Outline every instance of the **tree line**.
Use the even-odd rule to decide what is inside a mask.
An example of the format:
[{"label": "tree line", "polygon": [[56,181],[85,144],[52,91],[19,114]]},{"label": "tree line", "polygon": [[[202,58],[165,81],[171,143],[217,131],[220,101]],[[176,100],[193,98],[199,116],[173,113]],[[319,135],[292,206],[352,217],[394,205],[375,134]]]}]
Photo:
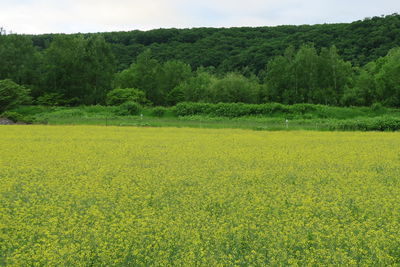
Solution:
[{"label": "tree line", "polygon": [[367,106],[378,102],[387,106],[400,107],[400,49],[395,47],[400,44],[400,16],[395,14],[390,16],[367,19],[349,24],[342,24],[220,29],[205,28],[180,30],[173,29],[144,32],[137,31],[116,33],[30,36],[0,33],[0,80],[8,79],[27,88],[34,103],[52,105],[85,105],[118,103],[118,98],[137,101],[144,105],[168,106],[187,101],[212,103],[227,102],[257,103],[276,102],[287,104],[306,103],[348,106],[352,105]]}]

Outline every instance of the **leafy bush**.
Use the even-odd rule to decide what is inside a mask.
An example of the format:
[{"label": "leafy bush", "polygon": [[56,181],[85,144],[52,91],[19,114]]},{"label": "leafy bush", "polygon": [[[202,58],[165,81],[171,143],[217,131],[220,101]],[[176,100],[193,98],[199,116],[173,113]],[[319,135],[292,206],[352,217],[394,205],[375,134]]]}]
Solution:
[{"label": "leafy bush", "polygon": [[120,105],[126,102],[135,102],[144,105],[149,104],[149,102],[146,98],[144,92],[134,88],[128,88],[122,89],[118,88],[120,89],[114,89],[107,93],[106,99],[106,103],[107,105],[116,106]]},{"label": "leafy bush", "polygon": [[255,116],[269,116],[279,114],[303,114],[309,111],[316,109],[315,105],[304,104],[300,104],[292,106],[288,106],[281,104],[277,103],[255,104],[231,103],[220,103],[216,104],[202,103],[193,103],[185,102],[183,103],[178,103],[176,106],[176,114],[179,116],[204,115],[213,116],[229,117]]},{"label": "leafy bush", "polygon": [[175,107],[175,112],[177,116],[188,116],[199,115],[223,117],[230,117],[230,118],[246,116],[271,116],[275,117],[279,116],[289,118],[306,118],[310,119],[315,118],[327,118],[346,119],[371,116],[382,116],[390,111],[383,108],[377,111],[378,107],[373,108],[365,107],[347,107],[349,108],[309,104],[304,104],[286,105],[278,103],[253,104],[235,103],[217,103],[219,104],[201,103],[183,102],[177,104]]},{"label": "leafy bush", "polygon": [[36,104],[40,105],[49,106],[57,106],[65,104],[64,97],[62,94],[58,93],[47,93],[42,96],[38,97],[36,101]]},{"label": "leafy bush", "polygon": [[228,102],[233,103],[237,102],[250,103],[258,103],[258,96],[261,88],[258,82],[252,80],[247,78],[240,74],[232,73],[228,73],[221,79],[219,79],[212,83],[211,88],[212,102],[218,103],[219,102]]},{"label": "leafy bush", "polygon": [[80,105],[82,101],[82,100],[77,97],[74,97],[63,101],[63,105],[71,107],[75,107]]},{"label": "leafy bush", "polygon": [[290,107],[292,112],[292,113],[299,114],[304,114],[314,112],[318,109],[316,105],[310,104],[295,104]]},{"label": "leafy bush", "polygon": [[330,126],[330,130],[358,131],[396,131],[400,130],[400,118],[384,117],[379,117],[375,118],[371,118],[355,119],[338,121],[334,123]]},{"label": "leafy bush", "polygon": [[151,115],[155,116],[160,117],[164,116],[167,110],[165,107],[154,107],[151,111]]},{"label": "leafy bush", "polygon": [[142,109],[141,105],[135,102],[131,101],[123,103],[119,106],[118,107],[115,112],[117,116],[118,115],[122,116],[131,115],[138,115]]},{"label": "leafy bush", "polygon": [[19,122],[23,119],[23,115],[20,114],[15,112],[7,111],[1,114],[2,119],[3,118],[6,118],[14,122]]},{"label": "leafy bush", "polygon": [[31,116],[25,116],[16,112],[9,111],[5,111],[7,112],[2,113],[0,117],[6,118],[16,123],[18,122],[27,123],[32,123],[34,122],[34,118]]},{"label": "leafy bush", "polygon": [[30,103],[31,99],[29,96],[29,90],[22,86],[16,83],[9,79],[5,79],[7,80],[0,80],[0,112],[3,112],[18,105],[23,104]]}]

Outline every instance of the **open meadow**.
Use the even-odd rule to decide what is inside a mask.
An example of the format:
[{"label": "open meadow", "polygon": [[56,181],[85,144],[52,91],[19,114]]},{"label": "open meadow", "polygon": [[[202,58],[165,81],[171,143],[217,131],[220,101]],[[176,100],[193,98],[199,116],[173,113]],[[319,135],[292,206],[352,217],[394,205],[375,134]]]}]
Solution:
[{"label": "open meadow", "polygon": [[400,265],[400,132],[366,132],[258,131],[235,129],[211,129],[81,126],[14,125],[0,127],[0,265],[23,266],[228,266],[297,265],[387,266]]}]

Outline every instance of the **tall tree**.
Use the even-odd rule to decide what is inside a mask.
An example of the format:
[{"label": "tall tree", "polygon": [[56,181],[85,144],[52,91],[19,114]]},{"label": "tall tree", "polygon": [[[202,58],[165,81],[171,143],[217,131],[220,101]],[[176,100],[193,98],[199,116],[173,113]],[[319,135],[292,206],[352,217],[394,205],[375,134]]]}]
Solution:
[{"label": "tall tree", "polygon": [[229,73],[221,79],[216,80],[211,87],[211,91],[212,101],[216,103],[221,102],[229,102],[254,103],[258,103],[259,99],[258,98],[260,91],[260,86],[258,82],[247,78],[242,75],[234,73]]},{"label": "tall tree", "polygon": [[159,85],[159,78],[161,74],[161,66],[157,60],[153,59],[150,50],[147,50],[138,56],[136,62],[131,65],[129,69],[124,70],[116,75],[115,88],[137,88],[145,92],[147,98],[156,105],[161,105],[164,101],[164,96],[162,91]]},{"label": "tall tree", "polygon": [[319,55],[313,45],[303,45],[296,53],[291,46],[287,49],[284,56],[278,56],[271,60],[267,66],[265,82],[267,86],[270,100],[287,104],[302,103],[339,104],[346,86],[348,86],[352,77],[352,68],[351,64],[342,60],[338,54],[336,48],[323,49]]},{"label": "tall tree", "polygon": [[264,81],[268,89],[268,100],[287,104],[291,104],[295,102],[295,98],[298,93],[298,86],[296,70],[293,67],[293,63],[295,55],[295,51],[293,47],[288,47],[285,51],[284,56],[277,56],[270,61],[267,66],[267,69]]},{"label": "tall tree", "polygon": [[90,93],[87,98],[90,103],[97,104],[104,103],[105,97],[107,93],[112,87],[112,81],[114,77],[115,69],[115,59],[110,47],[110,45],[105,42],[103,36],[92,36],[87,40],[86,49],[86,55],[84,59],[86,62],[87,77],[87,81],[91,86]]},{"label": "tall tree", "polygon": [[379,71],[376,75],[377,89],[380,100],[386,105],[396,107],[400,107],[400,48],[396,48],[391,50],[388,54],[382,61],[382,65]]},{"label": "tall tree", "polygon": [[312,103],[317,102],[315,98],[316,93],[318,90],[318,63],[319,59],[315,48],[311,45],[303,45],[298,51],[294,59],[292,66],[292,73],[294,73],[295,79],[295,89],[297,93],[291,96],[296,104],[302,102]]},{"label": "tall tree", "polygon": [[180,84],[189,79],[192,75],[192,71],[190,65],[184,63],[180,61],[172,60],[173,61],[168,61],[163,64],[161,74],[159,78],[159,84],[160,88],[163,93],[164,97],[164,104],[174,105],[179,102],[183,99],[183,94],[178,92],[177,90],[173,90]]},{"label": "tall tree", "polygon": [[203,68],[199,68],[195,73],[195,75],[179,85],[173,90],[178,95],[182,93],[183,97],[181,100],[192,102],[212,102],[212,98],[211,87],[213,83],[218,79]]},{"label": "tall tree", "polygon": [[338,105],[340,101],[346,87],[350,82],[352,78],[352,66],[350,62],[344,62],[339,55],[336,47],[334,46],[327,48],[322,48],[319,59],[318,84],[318,89],[314,96],[314,102],[318,103]]},{"label": "tall tree", "polygon": [[39,76],[39,55],[37,51],[33,46],[31,39],[27,36],[14,34],[6,35],[4,33],[0,35],[0,79],[10,79],[19,84],[28,85],[37,84]]},{"label": "tall tree", "polygon": [[361,68],[355,68],[355,70],[353,86],[346,86],[343,93],[341,101],[342,104],[348,106],[370,106],[374,103],[378,101],[375,76],[376,74],[376,62],[371,62],[365,66]]},{"label": "tall tree", "polygon": [[82,36],[58,36],[51,44],[49,48],[45,51],[46,69],[47,76],[44,85],[48,93],[60,93],[72,104],[91,104],[104,103],[106,92],[111,89],[111,82],[113,77],[114,69],[113,57],[110,49],[102,37],[94,37],[86,39]]}]

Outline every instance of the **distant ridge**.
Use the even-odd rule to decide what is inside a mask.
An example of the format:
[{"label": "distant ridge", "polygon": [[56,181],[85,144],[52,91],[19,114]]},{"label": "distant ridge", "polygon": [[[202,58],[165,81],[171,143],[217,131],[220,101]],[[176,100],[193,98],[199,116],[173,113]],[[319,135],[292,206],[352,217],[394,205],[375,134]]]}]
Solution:
[{"label": "distant ridge", "polygon": [[[259,27],[209,28],[175,29],[159,29],[147,31],[137,30],[126,32],[89,33],[84,35],[103,35],[107,42],[111,43],[116,57],[119,71],[126,68],[132,63],[137,56],[147,48],[151,49],[154,58],[163,61],[174,59],[182,60],[195,68],[201,66],[212,66],[223,72],[239,70],[247,68],[252,72],[257,73],[264,68],[269,59],[282,53],[290,45],[297,47],[305,43],[313,43],[318,48],[335,45],[344,59],[350,61],[356,65],[363,65],[385,55],[391,48],[400,46],[400,15],[395,13],[391,15],[369,18],[349,23],[318,24],[314,25]],[[46,34],[42,35],[33,35],[32,38],[35,46],[43,48],[58,34]]]}]

